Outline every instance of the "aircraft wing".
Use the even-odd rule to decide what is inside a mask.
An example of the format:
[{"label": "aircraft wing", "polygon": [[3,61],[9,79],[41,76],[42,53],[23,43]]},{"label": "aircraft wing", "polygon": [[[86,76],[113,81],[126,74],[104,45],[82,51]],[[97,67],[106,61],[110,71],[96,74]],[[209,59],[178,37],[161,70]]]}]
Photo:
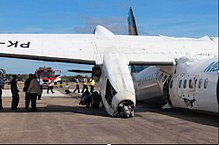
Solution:
[{"label": "aircraft wing", "polygon": [[64,62],[71,62],[85,64],[95,64],[95,59],[96,61],[95,54],[95,46],[93,42],[93,35],[79,35],[57,34],[0,34],[0,56],[6,57],[19,58],[39,60],[53,61]]},{"label": "aircraft wing", "polygon": [[0,56],[5,57],[19,58],[51,61],[64,62],[68,62],[84,64],[99,65],[103,64],[103,56],[110,53],[125,54],[128,64],[132,65],[152,64],[165,65],[174,64],[177,57],[184,55],[184,56],[197,54],[198,53],[204,53],[209,54],[212,50],[217,53],[217,44],[216,44],[210,40],[182,39],[178,40],[178,39],[162,37],[160,36],[125,36],[115,35],[111,32],[105,28],[101,26],[97,26],[94,34],[0,34]]}]

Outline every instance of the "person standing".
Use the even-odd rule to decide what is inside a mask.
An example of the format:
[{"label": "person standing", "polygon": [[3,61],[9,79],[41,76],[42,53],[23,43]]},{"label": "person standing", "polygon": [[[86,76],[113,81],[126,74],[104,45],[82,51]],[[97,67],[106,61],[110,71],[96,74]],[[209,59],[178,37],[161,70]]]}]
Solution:
[{"label": "person standing", "polygon": [[47,91],[48,95],[49,94],[49,90],[51,90],[52,93],[54,93],[53,89],[53,85],[54,85],[53,81],[49,80]]},{"label": "person standing", "polygon": [[83,85],[82,94],[86,88],[87,91],[88,89],[87,83],[88,83],[87,77],[86,75],[83,81]]},{"label": "person standing", "polygon": [[27,90],[28,96],[30,97],[31,103],[31,107],[32,105],[31,111],[36,112],[37,110],[36,106],[36,102],[37,96],[41,94],[41,90],[40,85],[37,80],[36,77],[36,75],[33,75],[33,79],[32,79],[28,88],[28,92]]},{"label": "person standing", "polygon": [[29,111],[30,95],[29,97],[27,92],[30,84],[30,83],[33,78],[33,74],[29,74],[29,76],[27,80],[25,81],[24,85],[23,92],[25,92],[25,110],[28,111]]},{"label": "person standing", "polygon": [[76,81],[76,87],[74,91],[74,94],[78,89],[78,93],[80,93],[79,85],[79,81],[77,77],[75,81]]},{"label": "person standing", "polygon": [[95,79],[94,81],[93,76],[90,81],[90,93],[93,93],[95,84]]},{"label": "person standing", "polygon": [[4,84],[3,76],[2,78],[0,75],[0,110],[4,109],[3,108],[2,101],[2,91]]},{"label": "person standing", "polygon": [[43,85],[44,83],[41,76],[40,75],[37,79],[38,82],[40,86],[41,90],[41,94],[39,95],[38,96],[38,100],[41,100],[42,95],[43,91]]},{"label": "person standing", "polygon": [[19,96],[18,92],[19,92],[17,85],[17,75],[14,75],[12,76],[13,78],[10,83],[11,86],[12,100],[11,106],[11,110],[18,110],[17,105],[18,107],[19,100]]}]

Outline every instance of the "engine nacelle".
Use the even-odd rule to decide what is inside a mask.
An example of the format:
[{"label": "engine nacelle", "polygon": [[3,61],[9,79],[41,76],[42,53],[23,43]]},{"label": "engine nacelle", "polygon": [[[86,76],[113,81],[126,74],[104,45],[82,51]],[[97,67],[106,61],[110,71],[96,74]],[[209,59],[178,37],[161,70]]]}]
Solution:
[{"label": "engine nacelle", "polygon": [[129,117],[135,116],[134,115],[134,111],[136,104],[135,92],[132,78],[129,70],[127,61],[125,56],[124,55],[114,54],[108,54],[104,56],[103,68],[102,66],[101,69],[102,74],[99,81],[100,88],[102,100],[105,108],[108,114],[112,116]]}]

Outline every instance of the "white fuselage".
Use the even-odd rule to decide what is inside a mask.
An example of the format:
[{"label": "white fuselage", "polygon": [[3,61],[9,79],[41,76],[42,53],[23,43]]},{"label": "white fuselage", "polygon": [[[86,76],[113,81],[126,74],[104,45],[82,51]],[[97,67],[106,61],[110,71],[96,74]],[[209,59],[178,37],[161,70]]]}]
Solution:
[{"label": "white fuselage", "polygon": [[[134,85],[135,83],[136,96],[137,100],[141,101],[145,101],[147,102],[154,99],[159,102],[162,102],[166,94],[171,102],[172,107],[186,108],[203,111],[212,112],[218,112],[218,91],[217,93],[218,85],[218,60],[217,56],[213,57],[208,57],[200,59],[184,58],[180,58],[177,62],[177,66],[169,66],[171,74],[163,72],[162,67],[154,66],[150,66],[137,74],[133,75]],[[164,86],[167,85],[165,90]],[[157,103],[156,101],[152,103]],[[164,92],[167,91],[167,94]],[[159,100],[155,99],[158,98]]]},{"label": "white fuselage", "polygon": [[175,107],[186,108],[197,110],[212,112],[218,112],[218,96],[217,92],[218,82],[218,57],[214,57],[212,58],[208,58],[200,60],[186,60],[183,62],[179,62],[179,65],[177,65],[175,74],[173,74],[169,87],[169,96],[173,106]]}]

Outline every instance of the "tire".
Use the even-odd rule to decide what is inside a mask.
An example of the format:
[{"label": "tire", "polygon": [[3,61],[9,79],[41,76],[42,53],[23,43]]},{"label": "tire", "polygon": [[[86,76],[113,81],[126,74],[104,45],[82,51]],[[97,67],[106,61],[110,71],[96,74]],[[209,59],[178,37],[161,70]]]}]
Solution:
[{"label": "tire", "polygon": [[99,92],[93,92],[91,99],[91,104],[92,108],[99,108],[100,102],[100,97],[98,93]]}]

